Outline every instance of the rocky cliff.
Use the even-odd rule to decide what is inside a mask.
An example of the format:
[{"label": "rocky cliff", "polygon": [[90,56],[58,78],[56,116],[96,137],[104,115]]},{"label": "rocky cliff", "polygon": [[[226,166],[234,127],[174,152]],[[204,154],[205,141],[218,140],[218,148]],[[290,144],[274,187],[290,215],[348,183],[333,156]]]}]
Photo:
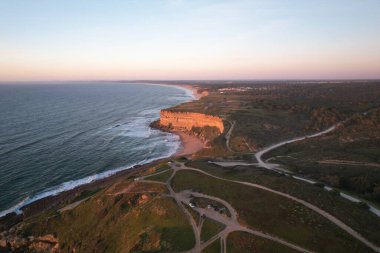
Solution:
[{"label": "rocky cliff", "polygon": [[165,110],[161,110],[160,117],[160,125],[177,130],[190,131],[194,128],[200,128],[208,126],[211,127],[216,127],[222,134],[224,130],[224,126],[223,121],[220,117],[208,115],[200,113],[184,112],[173,112]]}]

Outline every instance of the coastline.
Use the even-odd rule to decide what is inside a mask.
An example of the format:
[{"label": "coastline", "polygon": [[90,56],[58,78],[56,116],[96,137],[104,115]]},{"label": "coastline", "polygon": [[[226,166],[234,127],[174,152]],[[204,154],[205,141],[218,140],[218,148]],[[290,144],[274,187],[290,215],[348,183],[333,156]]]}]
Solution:
[{"label": "coastline", "polygon": [[175,154],[172,155],[172,157],[183,156],[189,156],[194,154],[200,150],[206,147],[206,143],[204,142],[199,138],[193,135],[188,134],[184,132],[176,131],[172,131],[170,132],[179,136],[181,141],[181,145],[180,147]]},{"label": "coastline", "polygon": [[[175,131],[169,131],[173,134],[179,136],[181,144],[178,150],[173,154],[167,157],[159,157],[151,161],[148,161],[144,163],[135,165],[124,169],[117,169],[112,171],[106,171],[106,176],[98,178],[86,183],[78,185],[72,188],[44,196],[25,203],[21,202],[15,206],[7,210],[3,210],[0,219],[0,227],[7,223],[21,220],[60,204],[63,202],[84,191],[104,187],[111,184],[122,177],[131,176],[146,168],[153,166],[162,161],[173,157],[190,155],[205,147],[205,143],[195,136],[192,136],[183,132]],[[199,94],[198,89],[191,85],[179,85],[156,84],[148,83],[152,85],[158,85],[178,88],[184,90],[186,90],[191,93],[193,98],[188,101],[198,100],[206,94]]]},{"label": "coastline", "polygon": [[204,91],[200,93],[199,92],[198,88],[197,88],[193,85],[187,84],[183,84],[185,85],[174,85],[172,86],[182,87],[186,89],[191,90],[192,93],[194,98],[196,99],[194,100],[198,100],[203,97],[208,95],[208,92],[206,91]]},{"label": "coastline", "polygon": [[[181,143],[180,148],[170,157],[185,156],[189,156],[194,154],[200,150],[206,147],[206,143],[204,141],[197,137],[184,132],[173,130],[168,130],[170,133],[178,135],[180,137]],[[186,89],[192,92],[194,99],[193,99],[189,101],[198,100],[208,95],[208,93],[204,91],[204,92],[199,93],[198,87],[197,89],[194,85],[186,84],[181,85],[179,84],[172,84],[172,86],[174,86],[178,87],[182,89]]]}]

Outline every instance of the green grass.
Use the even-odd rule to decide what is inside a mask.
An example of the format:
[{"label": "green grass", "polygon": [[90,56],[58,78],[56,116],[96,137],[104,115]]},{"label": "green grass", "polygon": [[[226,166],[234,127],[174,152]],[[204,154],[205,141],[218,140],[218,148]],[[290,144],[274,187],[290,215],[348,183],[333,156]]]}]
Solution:
[{"label": "green grass", "polygon": [[204,243],[205,242],[210,239],[215,235],[221,231],[225,228],[225,225],[218,222],[209,218],[206,218],[204,221],[203,226],[202,224],[201,239]]},{"label": "green grass", "polygon": [[200,160],[186,163],[188,166],[201,169],[209,173],[225,178],[256,183],[291,195],[309,202],[317,206],[335,216],[373,242],[380,244],[380,234],[377,232],[380,231],[380,219],[372,213],[359,207],[353,203],[316,186],[286,177],[274,172],[252,166],[239,166],[226,168]]},{"label": "green grass", "polygon": [[166,171],[156,175],[149,177],[146,178],[147,180],[151,180],[156,181],[163,182],[165,183],[170,177],[173,171],[174,170],[170,169]]},{"label": "green grass", "polygon": [[192,208],[191,207],[184,203],[182,203],[183,205],[189,212],[196,223],[197,224],[199,224],[200,220],[200,214]]},{"label": "green grass", "polygon": [[177,158],[176,161],[181,162],[187,162],[188,160],[185,156],[181,156]]},{"label": "green grass", "polygon": [[380,92],[377,83],[367,84],[348,83],[344,84],[273,84],[261,84],[262,90],[255,90],[258,84],[244,83],[243,86],[252,86],[253,90],[245,92],[227,92],[220,94],[216,88],[235,86],[232,84],[220,84],[216,86],[204,85],[209,91],[209,95],[199,100],[181,104],[170,109],[176,111],[184,111],[205,113],[213,115],[223,115],[228,120],[236,121],[236,125],[232,135],[231,145],[238,151],[243,151],[246,141],[254,148],[258,148],[306,133],[310,133],[327,127],[357,112],[363,112],[374,106],[379,105],[379,98]]},{"label": "green grass", "polygon": [[[281,164],[288,169],[297,173],[323,182],[331,186],[353,192],[361,197],[370,201],[380,203],[380,144],[380,108],[374,108],[365,114],[359,113],[355,114],[337,129],[321,137],[307,139],[282,146],[266,154],[266,158],[279,156],[274,162]],[[329,163],[325,160],[334,160],[344,162],[339,164]],[[291,160],[288,156],[292,156]]]},{"label": "green grass", "polygon": [[[220,247],[221,247],[220,243],[220,239],[218,239],[216,240],[203,250],[202,253],[220,253]],[[231,251],[229,252],[233,252],[235,251]]]},{"label": "green grass", "polygon": [[156,172],[158,172],[166,170],[171,168],[170,165],[166,164],[168,163],[166,162],[162,164],[161,164],[157,167]]},{"label": "green grass", "polygon": [[89,197],[95,194],[101,190],[101,188],[96,188],[98,189],[85,190],[83,191],[78,195],[70,201],[70,203],[74,203],[75,202]]},{"label": "green grass", "polygon": [[268,253],[297,253],[299,252],[281,244],[244,232],[231,232],[227,238],[227,252],[251,253],[253,252]]},{"label": "green grass", "polygon": [[160,162],[159,164],[153,165],[150,167],[137,171],[136,170],[136,175],[135,173],[134,178],[136,177],[147,176],[151,174],[152,174],[164,171],[172,168],[168,165],[167,161],[163,161],[165,162]]},{"label": "green grass", "polygon": [[300,204],[277,195],[255,188],[218,180],[193,171],[179,171],[176,175],[173,181],[173,186],[176,191],[180,191],[188,189],[221,198],[228,202],[237,210],[240,222],[247,225],[252,228],[260,230],[290,241],[315,251],[322,252],[367,252],[368,250],[363,244],[353,238],[329,221]]},{"label": "green grass", "polygon": [[[195,240],[192,229],[185,215],[180,209],[172,198],[155,197],[152,195],[147,201],[140,204],[139,201],[141,194],[122,194],[114,196],[100,193],[72,210],[51,219],[47,219],[31,224],[27,224],[24,229],[24,235],[44,235],[49,233],[57,236],[59,240],[61,249],[64,252],[75,250],[81,252],[151,252],[162,251],[166,252],[175,251],[183,251],[191,249],[195,245]],[[149,183],[144,186],[144,190],[150,190]]]}]

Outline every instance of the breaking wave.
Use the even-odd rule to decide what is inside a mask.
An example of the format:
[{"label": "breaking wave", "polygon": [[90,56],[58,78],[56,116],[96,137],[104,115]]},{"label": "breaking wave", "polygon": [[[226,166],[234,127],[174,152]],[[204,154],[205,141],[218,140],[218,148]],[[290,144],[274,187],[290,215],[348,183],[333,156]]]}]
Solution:
[{"label": "breaking wave", "polygon": [[[127,148],[132,152],[139,151],[144,151],[145,157],[136,162],[127,163],[123,166],[116,167],[78,179],[69,180],[52,187],[47,188],[34,194],[27,196],[21,201],[9,208],[0,212],[1,217],[13,212],[22,213],[22,208],[31,203],[49,196],[53,196],[66,191],[71,190],[79,186],[109,177],[121,171],[129,169],[137,165],[142,165],[160,159],[172,156],[179,148],[181,144],[178,136],[170,133],[166,133],[149,127],[150,123],[159,117],[160,108],[144,109],[124,121],[113,122],[111,126],[102,127],[103,130],[97,129],[97,133],[91,133],[96,136],[102,134],[108,136],[111,140],[115,138],[125,138],[120,143],[136,142],[136,139],[146,139],[143,145],[138,145]],[[178,102],[188,101],[194,98],[191,91],[184,88],[166,85],[158,85],[160,86],[178,89],[185,91],[185,95],[179,94],[167,99],[169,100],[174,99]],[[75,141],[69,138],[68,141]]]}]

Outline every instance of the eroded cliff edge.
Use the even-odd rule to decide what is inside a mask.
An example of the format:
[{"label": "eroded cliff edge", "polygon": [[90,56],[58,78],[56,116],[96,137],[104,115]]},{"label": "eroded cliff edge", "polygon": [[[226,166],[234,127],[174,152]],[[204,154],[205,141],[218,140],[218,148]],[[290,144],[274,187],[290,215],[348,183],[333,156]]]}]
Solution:
[{"label": "eroded cliff edge", "polygon": [[205,141],[209,141],[215,138],[224,132],[224,126],[223,119],[219,117],[200,113],[188,112],[175,112],[167,109],[165,110],[161,110],[160,115],[160,119],[150,125],[155,128],[158,128],[164,131],[174,132],[176,131],[185,132],[196,136],[200,138]]},{"label": "eroded cliff edge", "polygon": [[211,127],[215,127],[223,134],[224,128],[223,120],[219,117],[200,113],[186,112],[173,112],[165,110],[161,110],[159,123],[162,126],[182,131],[190,131],[194,128],[202,128],[207,126]]}]

